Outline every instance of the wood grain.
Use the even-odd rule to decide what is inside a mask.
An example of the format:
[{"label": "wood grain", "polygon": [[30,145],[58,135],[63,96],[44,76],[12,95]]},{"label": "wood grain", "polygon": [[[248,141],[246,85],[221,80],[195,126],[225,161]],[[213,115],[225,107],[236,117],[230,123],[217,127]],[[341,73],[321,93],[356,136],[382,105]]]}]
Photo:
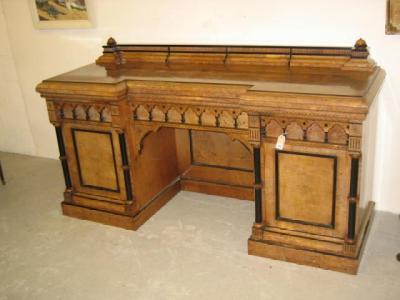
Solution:
[{"label": "wood grain", "polygon": [[277,157],[277,187],[279,206],[277,213],[280,219],[284,219],[288,221],[325,226],[334,226],[333,218],[334,218],[335,201],[336,163],[334,157],[313,156],[309,155],[294,153],[278,152]]},{"label": "wood grain", "polygon": [[76,154],[79,159],[78,166],[82,185],[90,186],[101,189],[106,189],[115,191],[119,189],[119,185],[117,180],[116,167],[114,159],[114,147],[112,143],[111,134],[107,133],[78,130],[73,130],[73,137],[75,144]]},{"label": "wood grain", "polygon": [[[353,47],[236,46],[121,45],[110,38],[98,62],[46,80],[37,86],[37,91],[46,99],[49,121],[55,126],[66,185],[62,207],[65,215],[135,230],[180,190],[185,190],[255,201],[254,223],[248,245],[249,253],[354,274],[357,270],[373,211],[373,202],[364,210],[359,204],[367,202],[358,195],[362,173],[359,163],[364,135],[362,127],[368,111],[384,80],[385,72],[370,58],[367,43],[360,38]],[[276,139],[281,133],[287,137],[282,152],[275,149]]]}]

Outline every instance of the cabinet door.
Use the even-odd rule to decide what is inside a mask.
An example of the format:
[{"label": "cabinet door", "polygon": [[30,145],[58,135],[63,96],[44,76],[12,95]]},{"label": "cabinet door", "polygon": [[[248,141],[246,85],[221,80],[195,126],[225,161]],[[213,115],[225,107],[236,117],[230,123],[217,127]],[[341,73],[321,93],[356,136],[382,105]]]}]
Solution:
[{"label": "cabinet door", "polygon": [[124,172],[122,166],[121,151],[118,134],[112,128],[100,128],[88,126],[82,127],[67,124],[63,127],[67,156],[72,180],[73,192],[104,197],[108,200],[122,201],[126,199],[126,188],[124,180]]},{"label": "cabinet door", "polygon": [[349,168],[349,158],[345,151],[337,147],[320,147],[310,144],[306,145],[299,143],[285,145],[285,149],[281,151],[275,149],[274,144],[265,142],[263,146],[264,152],[264,180],[265,184],[264,197],[264,217],[267,225],[281,228],[315,234],[339,237],[344,237],[346,225],[348,180]]}]

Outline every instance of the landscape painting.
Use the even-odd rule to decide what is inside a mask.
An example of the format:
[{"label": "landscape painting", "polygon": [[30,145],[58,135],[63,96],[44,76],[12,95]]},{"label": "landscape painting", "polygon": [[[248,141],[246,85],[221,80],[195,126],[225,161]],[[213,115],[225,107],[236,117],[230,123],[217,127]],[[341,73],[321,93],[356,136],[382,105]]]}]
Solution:
[{"label": "landscape painting", "polygon": [[89,19],[87,4],[87,0],[31,0],[31,8],[35,26],[38,28],[87,28],[92,26]]}]

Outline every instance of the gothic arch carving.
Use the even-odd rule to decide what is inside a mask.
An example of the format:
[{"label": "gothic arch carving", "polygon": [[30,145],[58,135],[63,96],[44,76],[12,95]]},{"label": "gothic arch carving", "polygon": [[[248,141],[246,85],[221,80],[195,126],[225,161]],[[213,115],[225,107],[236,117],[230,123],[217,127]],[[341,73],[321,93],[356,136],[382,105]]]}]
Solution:
[{"label": "gothic arch carving", "polygon": [[270,120],[267,125],[266,128],[266,135],[269,137],[277,137],[282,134],[283,134],[283,130],[282,128],[276,120]]},{"label": "gothic arch carving", "polygon": [[169,109],[167,113],[167,118],[168,122],[177,123],[182,123],[182,115],[173,107]]},{"label": "gothic arch carving", "polygon": [[164,122],[166,121],[166,117],[164,112],[157,106],[156,106],[152,109],[151,114],[151,119],[154,121]]},{"label": "gothic arch carving", "polygon": [[247,113],[243,112],[241,113],[240,113],[236,120],[236,127],[242,129],[247,129],[248,127],[248,117]]},{"label": "gothic arch carving", "polygon": [[136,109],[135,114],[137,120],[149,120],[150,116],[150,115],[148,111],[143,105],[139,105]]},{"label": "gothic arch carving", "polygon": [[100,114],[94,106],[90,106],[88,110],[87,109],[88,120],[93,121],[100,121]]},{"label": "gothic arch carving", "polygon": [[198,125],[199,123],[199,116],[190,108],[188,108],[184,114],[184,120],[186,124],[191,124]]},{"label": "gothic arch carving", "polygon": [[219,116],[219,125],[220,127],[229,128],[235,128],[235,120],[233,116],[227,111],[223,111]]},{"label": "gothic arch carving", "polygon": [[62,106],[61,112],[62,118],[68,119],[72,119],[74,118],[74,114],[73,110],[74,110],[73,106],[69,104],[66,104]]},{"label": "gothic arch carving", "polygon": [[215,114],[213,114],[210,110],[206,109],[206,111],[205,109],[201,115],[201,124],[205,126],[217,126],[217,120]]},{"label": "gothic arch carving", "polygon": [[321,128],[319,124],[314,122],[312,125],[307,128],[306,133],[306,139],[309,141],[320,142],[324,142],[325,140],[325,133],[323,129]]},{"label": "gothic arch carving", "polygon": [[77,105],[73,111],[74,117],[74,119],[81,120],[86,120],[87,118],[87,114],[85,110],[81,105]]},{"label": "gothic arch carving", "polygon": [[346,145],[347,143],[348,137],[344,129],[339,125],[336,124],[332,126],[328,132],[328,141],[329,143]]},{"label": "gothic arch carving", "polygon": [[285,131],[288,139],[299,140],[303,140],[304,138],[304,132],[301,126],[296,122],[292,122],[287,126]]},{"label": "gothic arch carving", "polygon": [[108,107],[104,107],[101,111],[101,121],[106,122],[111,122],[112,118],[111,120],[111,113]]}]

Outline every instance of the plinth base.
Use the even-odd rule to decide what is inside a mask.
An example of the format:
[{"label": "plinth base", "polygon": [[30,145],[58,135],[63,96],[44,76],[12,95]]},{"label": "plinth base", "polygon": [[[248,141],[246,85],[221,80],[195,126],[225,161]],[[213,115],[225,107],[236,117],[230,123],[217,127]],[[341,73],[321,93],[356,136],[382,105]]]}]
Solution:
[{"label": "plinth base", "polygon": [[354,259],[346,257],[342,257],[333,255],[292,248],[285,246],[275,245],[260,241],[256,241],[249,239],[248,244],[248,254],[253,255],[260,256],[300,264],[336,271],[357,275],[360,259],[359,257]]},{"label": "plinth base", "polygon": [[[268,238],[268,234],[263,234],[266,228],[252,228],[258,231],[257,234],[253,234],[248,241],[248,254],[305,265],[352,274],[357,274],[363,250],[368,234],[369,224],[371,223],[374,205],[374,203],[370,201],[366,213],[358,234],[358,239],[352,245],[343,241],[342,251],[333,250],[333,246],[330,254],[328,251],[319,251],[315,249],[307,248],[308,243],[305,241],[303,246],[295,243],[291,244],[291,237],[287,234],[285,243],[280,243]],[[326,242],[321,241],[321,245]],[[292,240],[296,239],[293,235]],[[313,241],[319,243],[316,239]]]},{"label": "plinth base", "polygon": [[130,230],[136,230],[161,208],[163,206],[180,191],[180,185],[179,181],[169,187],[162,193],[155,198],[146,206],[141,210],[132,216],[114,212],[107,211],[75,204],[66,201],[62,202],[62,210],[64,215],[77,218],[119,227]]}]

